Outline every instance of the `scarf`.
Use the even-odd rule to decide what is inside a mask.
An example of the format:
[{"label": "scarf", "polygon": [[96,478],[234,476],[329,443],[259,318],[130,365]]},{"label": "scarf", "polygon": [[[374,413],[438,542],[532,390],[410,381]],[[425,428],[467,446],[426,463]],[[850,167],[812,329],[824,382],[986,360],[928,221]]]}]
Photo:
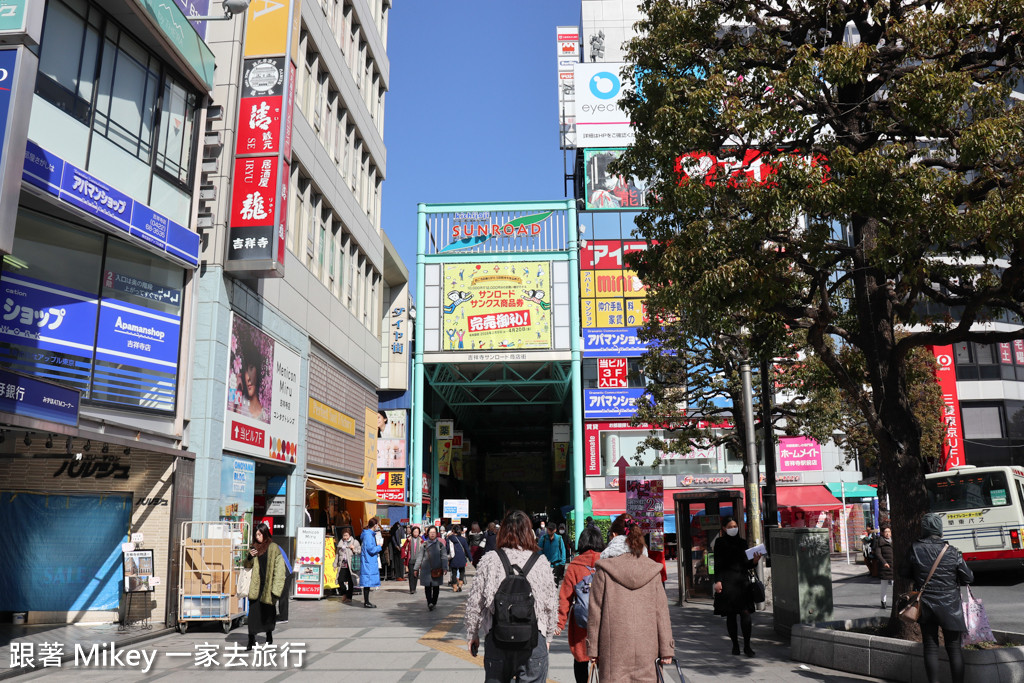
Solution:
[{"label": "scarf", "polygon": [[254,541],[250,547],[257,550],[257,557],[261,557],[266,554],[267,551],[271,542],[270,538],[265,536],[262,543]]}]

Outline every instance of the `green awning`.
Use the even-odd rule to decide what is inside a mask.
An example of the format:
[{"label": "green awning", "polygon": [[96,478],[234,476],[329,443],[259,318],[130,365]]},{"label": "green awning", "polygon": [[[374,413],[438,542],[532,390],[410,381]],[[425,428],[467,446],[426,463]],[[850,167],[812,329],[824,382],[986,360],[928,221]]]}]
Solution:
[{"label": "green awning", "polygon": [[873,498],[877,497],[877,491],[876,487],[860,484],[846,483],[845,486],[839,483],[827,483],[826,485],[834,497],[841,499],[844,488],[846,498]]}]

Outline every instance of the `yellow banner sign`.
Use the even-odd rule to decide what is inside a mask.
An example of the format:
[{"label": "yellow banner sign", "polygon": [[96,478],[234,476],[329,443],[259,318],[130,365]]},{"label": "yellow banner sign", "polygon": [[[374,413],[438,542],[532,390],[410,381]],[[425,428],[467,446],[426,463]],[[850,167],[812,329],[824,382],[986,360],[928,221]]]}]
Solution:
[{"label": "yellow banner sign", "polygon": [[[289,34],[300,13],[299,8],[299,0],[252,0],[247,11],[244,57],[285,55],[287,51],[287,43]],[[294,42],[298,43],[297,36]]]},{"label": "yellow banner sign", "polygon": [[438,442],[439,446],[438,459],[438,470],[439,474],[446,476],[450,475],[453,448],[451,439],[446,439]]},{"label": "yellow banner sign", "polygon": [[646,322],[646,304],[644,299],[601,298],[597,299],[582,299],[581,314],[581,323],[584,328],[630,327],[637,327]]},{"label": "yellow banner sign", "polygon": [[353,436],[355,435],[355,422],[353,418],[331,407],[312,398],[309,398],[309,418],[316,421]]},{"label": "yellow banner sign", "polygon": [[515,262],[517,263],[451,264],[444,265],[443,346],[444,350],[551,349],[551,286],[549,262]]},{"label": "yellow banner sign", "polygon": [[580,272],[580,294],[583,298],[618,296],[633,298],[641,298],[646,296],[646,288],[633,270],[585,270]]}]

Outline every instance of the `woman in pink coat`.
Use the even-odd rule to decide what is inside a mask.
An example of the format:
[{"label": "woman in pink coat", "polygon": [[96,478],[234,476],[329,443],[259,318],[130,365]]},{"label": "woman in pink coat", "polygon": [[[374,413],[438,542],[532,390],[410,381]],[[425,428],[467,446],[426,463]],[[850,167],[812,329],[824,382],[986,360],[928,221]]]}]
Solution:
[{"label": "woman in pink coat", "polygon": [[644,556],[645,547],[641,528],[637,522],[627,515],[622,515],[613,522],[613,530],[617,524],[625,528],[626,553],[597,562],[589,599],[587,652],[591,660],[598,663],[601,679],[625,683],[653,683],[657,682],[656,659],[667,665],[674,656],[674,640],[672,636],[667,597],[661,581],[661,565]]}]

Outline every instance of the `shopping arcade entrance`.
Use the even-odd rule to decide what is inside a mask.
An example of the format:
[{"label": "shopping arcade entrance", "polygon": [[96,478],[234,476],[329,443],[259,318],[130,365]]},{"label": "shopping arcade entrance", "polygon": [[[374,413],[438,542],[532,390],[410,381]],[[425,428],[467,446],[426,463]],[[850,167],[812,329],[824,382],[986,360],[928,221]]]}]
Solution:
[{"label": "shopping arcade entrance", "polygon": [[[575,207],[573,201],[447,205],[419,205],[416,342],[414,357],[411,458],[412,482],[422,481],[424,457],[429,459],[431,514],[436,517],[441,497],[450,490],[469,491],[488,502],[487,516],[501,511],[499,506],[552,507],[567,496],[552,500],[556,468],[552,434],[554,423],[571,425],[562,456],[572,489],[569,502],[582,509],[583,497],[579,314],[579,280]],[[447,421],[471,443],[461,478],[453,473],[436,430]],[[414,523],[423,515],[421,486],[412,486]]]}]

